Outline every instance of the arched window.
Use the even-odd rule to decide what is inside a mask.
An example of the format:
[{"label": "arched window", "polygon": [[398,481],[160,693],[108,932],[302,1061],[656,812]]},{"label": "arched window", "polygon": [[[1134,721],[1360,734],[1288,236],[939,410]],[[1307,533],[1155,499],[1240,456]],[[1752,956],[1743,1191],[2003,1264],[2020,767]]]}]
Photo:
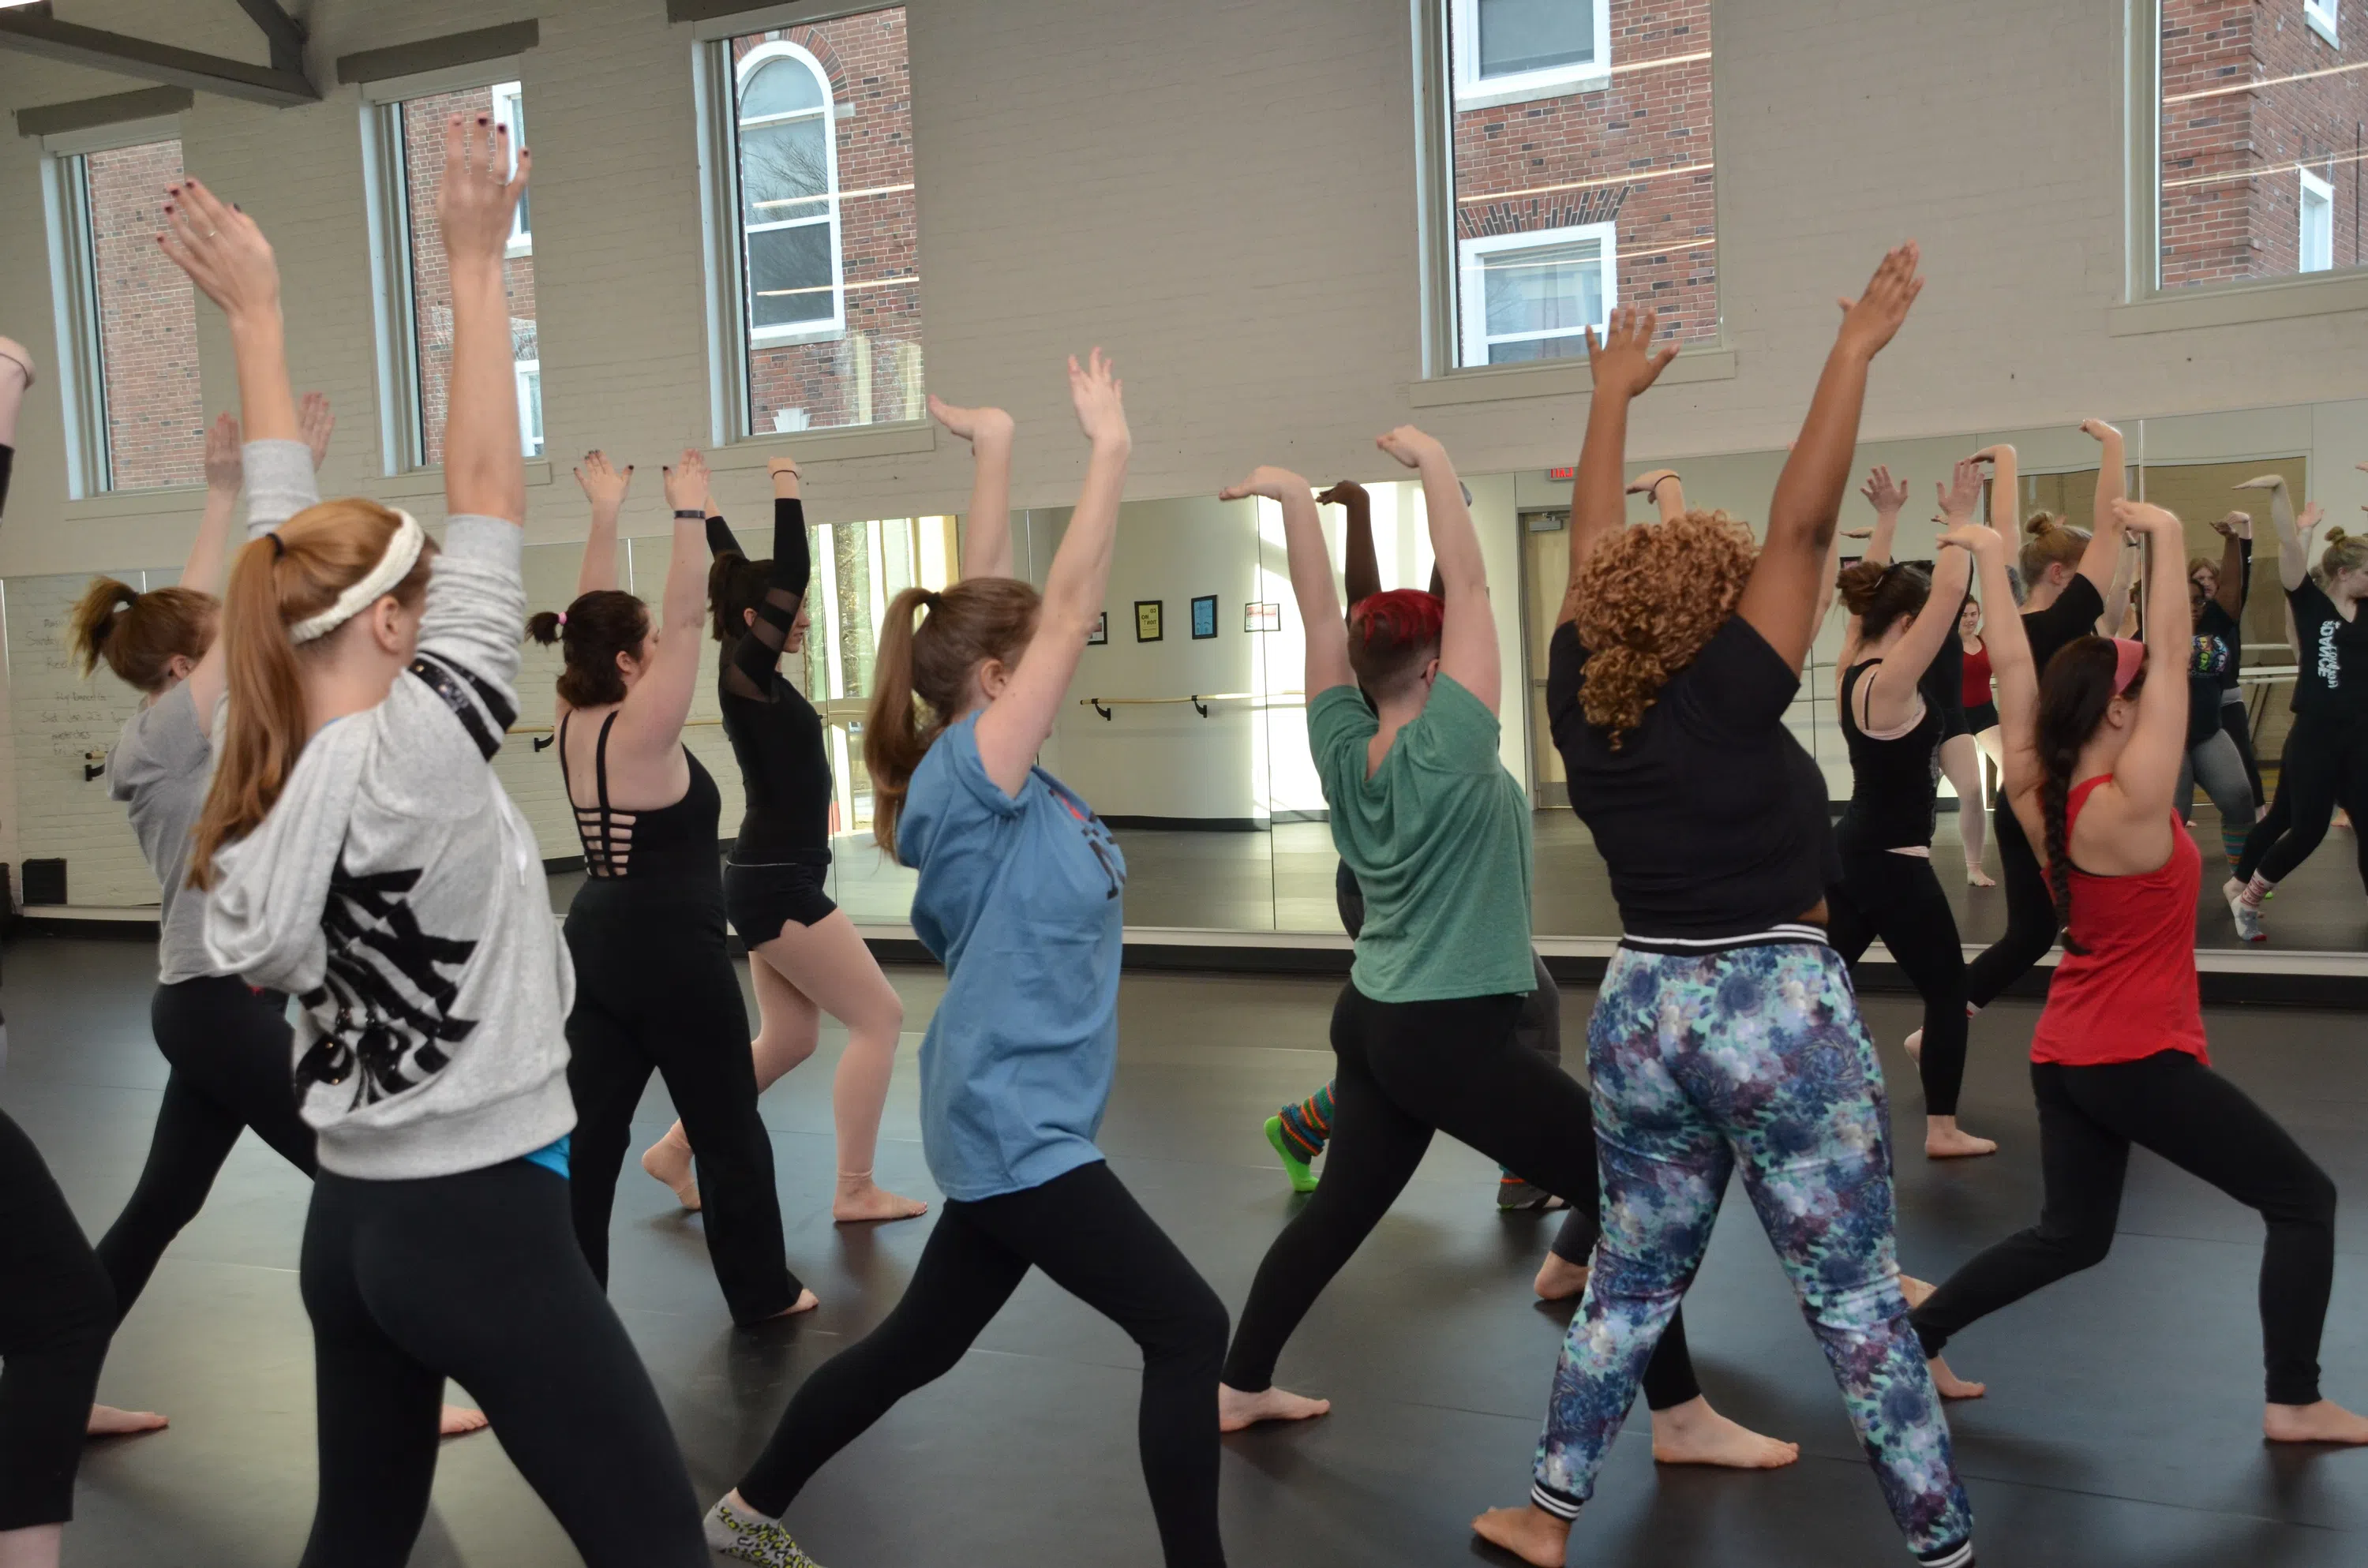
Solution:
[{"label": "arched window", "polygon": [[794,341],[831,335],[843,325],[834,109],[828,78],[814,56],[792,42],[769,40],[754,49],[738,62],[736,132],[748,326],[753,343]]}]

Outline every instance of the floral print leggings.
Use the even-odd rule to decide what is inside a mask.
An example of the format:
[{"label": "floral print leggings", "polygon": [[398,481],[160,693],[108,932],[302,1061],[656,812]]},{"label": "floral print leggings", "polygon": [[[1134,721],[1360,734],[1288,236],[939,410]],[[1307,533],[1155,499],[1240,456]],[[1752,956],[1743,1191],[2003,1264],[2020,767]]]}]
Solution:
[{"label": "floral print leggings", "polygon": [[1601,1233],[1588,1285],[1562,1351],[1535,1466],[1534,1503],[1566,1518],[1591,1494],[1600,1466],[1632,1405],[1643,1368],[1702,1262],[1729,1176],[1740,1163],[1746,1188],[1829,1363],[1893,1514],[1915,1554],[1931,1563],[1969,1559],[1972,1511],[1953,1464],[1949,1433],[1897,1281],[1890,1154],[1884,1081],[1843,962],[1823,943],[1789,941],[1679,955],[1622,946],[1608,969],[1589,1026],[1588,1057],[1602,1178]]}]

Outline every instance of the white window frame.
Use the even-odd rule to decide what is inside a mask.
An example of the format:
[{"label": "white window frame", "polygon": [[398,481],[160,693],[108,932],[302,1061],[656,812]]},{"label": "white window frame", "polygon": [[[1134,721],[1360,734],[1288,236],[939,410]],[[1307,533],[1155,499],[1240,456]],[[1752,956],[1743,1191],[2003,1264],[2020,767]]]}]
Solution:
[{"label": "white window frame", "polygon": [[[56,358],[66,440],[68,499],[82,500],[116,493],[112,478],[102,327],[90,221],[85,154],[182,139],[177,114],[43,137],[41,170],[57,348]],[[193,487],[160,485],[120,494],[151,494]]]},{"label": "white window frame", "polygon": [[540,375],[540,359],[513,360],[514,378],[517,392],[522,455],[530,459],[544,456],[544,441]]},{"label": "white window frame", "polygon": [[[2330,182],[2305,169],[2297,169],[2298,184],[2297,223],[2297,272],[2304,274],[2333,270],[2333,188]],[[2306,249],[2310,232],[2308,218],[2314,204],[2325,213],[2325,249],[2323,257],[2316,266]]]},{"label": "white window frame", "polygon": [[1478,0],[1449,0],[1455,108],[1464,110],[1565,96],[1603,88],[1611,81],[1611,48],[1608,0],[1575,0],[1589,8],[1597,46],[1591,62],[1482,78],[1478,74]]},{"label": "white window frame", "polygon": [[2339,0],[2303,0],[2303,10],[2305,23],[2332,47],[2340,47],[2339,34]]},{"label": "white window frame", "polygon": [[[508,128],[510,135],[511,172],[515,173],[517,153],[525,143],[518,124],[522,117],[522,82],[512,80],[493,85],[493,109],[495,124]],[[522,199],[514,215],[513,227],[506,253],[509,258],[532,256],[531,205],[529,199]]]},{"label": "white window frame", "polygon": [[[838,339],[846,334],[845,271],[837,158],[837,100],[825,70],[812,52],[790,40],[772,40],[756,47],[733,66],[727,131],[734,231],[738,254],[739,308],[750,349]],[[740,133],[745,125],[739,115],[739,94],[758,71],[780,61],[796,62],[811,72],[825,102],[817,112],[825,132],[825,187],[822,196],[813,199],[821,208],[820,214],[752,224],[746,222],[740,183]],[[767,326],[755,325],[749,305],[746,236],[756,233],[826,225],[829,240],[831,312],[827,318]],[[775,117],[764,123],[787,123],[808,116]]]},{"label": "white window frame", "polygon": [[1462,369],[1505,369],[1490,366],[1486,351],[1491,342],[1542,341],[1551,337],[1578,336],[1586,324],[1569,333],[1530,334],[1494,337],[1486,332],[1484,257],[1510,250],[1517,251],[1593,239],[1599,242],[1604,319],[1592,324],[1600,331],[1617,302],[1617,244],[1615,222],[1602,222],[1473,237],[1458,241],[1458,361]]}]

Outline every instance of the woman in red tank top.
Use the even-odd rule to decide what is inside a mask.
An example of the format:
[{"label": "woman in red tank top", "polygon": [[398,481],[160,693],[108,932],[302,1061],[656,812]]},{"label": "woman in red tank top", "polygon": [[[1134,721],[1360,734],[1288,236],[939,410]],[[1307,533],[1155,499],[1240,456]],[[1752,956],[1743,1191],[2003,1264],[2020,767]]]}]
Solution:
[{"label": "woman in red tank top", "polygon": [[[2130,1146],[2142,1145],[2260,1211],[2268,1225],[2260,1290],[2266,1369],[2265,1435],[2271,1440],[2368,1444],[2368,1421],[2319,1395],[2317,1352],[2333,1277],[2335,1189],[2327,1176],[2269,1115],[2208,1065],[2192,947],[2202,857],[2170,808],[2185,744],[2187,617],[2151,614],[2146,644],[2088,636],[2063,648],[2039,678],[2020,621],[2003,616],[1988,643],[2003,724],[2006,798],[2044,858],[2066,948],[2032,1043],[2045,1187],[2041,1221],[1968,1262],[1910,1314],[1944,1397],[1978,1398],[1984,1388],[1957,1379],[1939,1358],[1949,1337],[1982,1317],[2104,1258],[2112,1243]],[[2160,507],[2117,503],[2128,531],[2152,539],[2149,605],[2180,606],[2184,593],[2180,522]],[[1958,528],[1942,540],[1974,549],[1987,592],[2006,593],[2003,546],[1991,530]]]}]

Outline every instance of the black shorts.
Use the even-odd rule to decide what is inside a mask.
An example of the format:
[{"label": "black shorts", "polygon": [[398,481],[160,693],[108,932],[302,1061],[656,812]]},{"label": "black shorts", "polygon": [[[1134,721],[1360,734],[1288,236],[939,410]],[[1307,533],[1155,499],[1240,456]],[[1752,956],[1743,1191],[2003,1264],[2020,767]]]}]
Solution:
[{"label": "black shorts", "polygon": [[1939,710],[1941,723],[1940,740],[1944,742],[1956,736],[1970,733],[1967,710],[1960,706],[1952,706]]},{"label": "black shorts", "polygon": [[727,858],[723,866],[723,891],[727,918],[746,947],[753,949],[779,936],[787,922],[809,927],[830,915],[838,907],[825,891],[831,859],[828,850],[818,850],[796,861],[743,865]]},{"label": "black shorts", "polygon": [[1995,702],[1985,702],[1963,710],[1967,732],[1977,735],[1984,730],[1999,726],[2000,722]]}]

